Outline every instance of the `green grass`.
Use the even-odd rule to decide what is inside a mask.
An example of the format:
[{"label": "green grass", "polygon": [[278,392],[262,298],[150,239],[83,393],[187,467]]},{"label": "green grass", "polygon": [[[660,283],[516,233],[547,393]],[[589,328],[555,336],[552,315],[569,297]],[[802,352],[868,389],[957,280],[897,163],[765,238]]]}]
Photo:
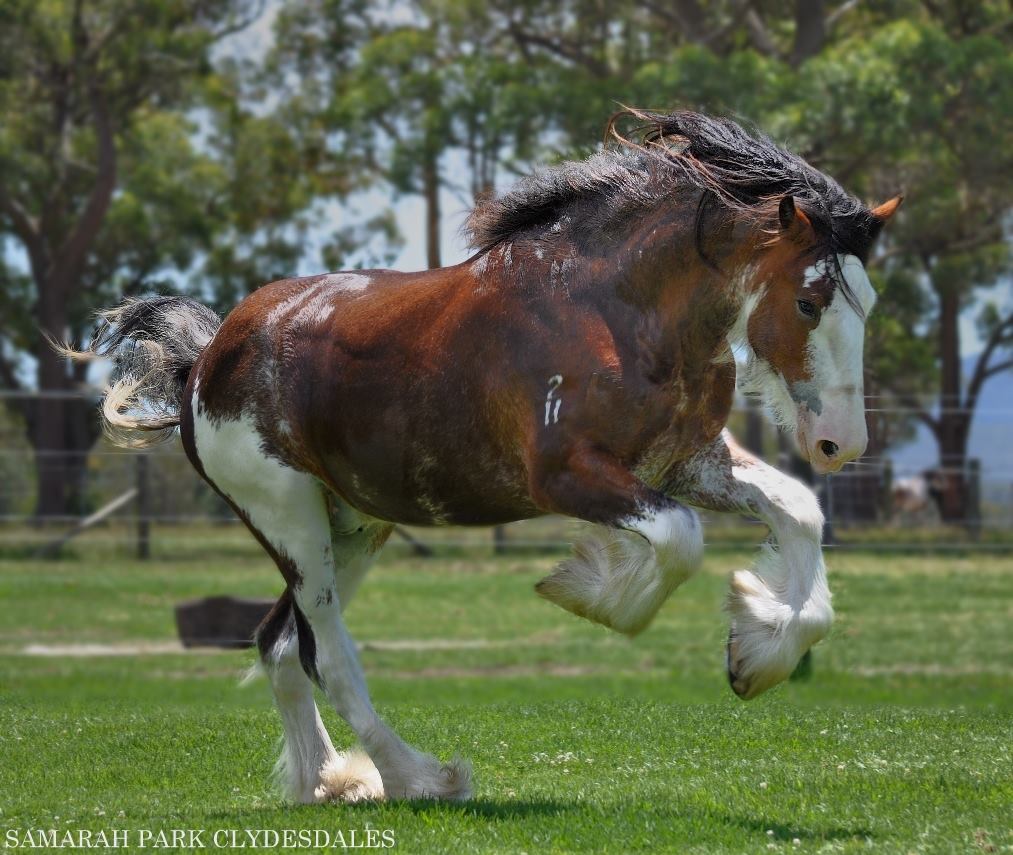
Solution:
[{"label": "green grass", "polygon": [[[459,751],[474,762],[478,797],[465,806],[421,804],[296,808],[282,804],[267,784],[281,729],[263,681],[240,689],[236,680],[253,656],[248,652],[198,652],[126,657],[50,658],[23,655],[26,644],[159,642],[173,638],[172,606],[181,599],[218,593],[270,595],[279,591],[277,572],[264,560],[246,555],[176,562],[78,558],[60,563],[0,562],[0,847],[7,828],[116,828],[215,829],[391,829],[401,852],[739,852],[778,851],[973,852],[1010,850],[1013,765],[1010,761],[1013,559],[997,556],[840,553],[833,555],[831,578],[839,618],[832,636],[815,650],[812,674],[745,705],[733,697],[724,682],[722,600],[727,572],[748,562],[748,552],[715,553],[702,574],[674,595],[650,630],[632,642],[562,613],[533,595],[530,585],[551,567],[552,557],[417,560],[393,556],[375,568],[347,615],[380,711],[409,741],[445,757]],[[348,732],[328,709],[323,713],[337,745],[351,744]],[[443,641],[393,649],[381,642]]]}]

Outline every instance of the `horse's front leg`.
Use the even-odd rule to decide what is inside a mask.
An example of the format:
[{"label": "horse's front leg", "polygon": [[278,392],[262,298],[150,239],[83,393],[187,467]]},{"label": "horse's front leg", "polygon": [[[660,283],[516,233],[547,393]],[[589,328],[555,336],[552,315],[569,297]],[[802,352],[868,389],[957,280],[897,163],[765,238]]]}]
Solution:
[{"label": "horse's front leg", "polygon": [[779,472],[737,445],[726,430],[713,445],[698,454],[676,472],[669,491],[690,504],[714,511],[743,513],[758,517],[771,528],[777,546],[766,544],[752,571],[742,570],[733,574],[728,604],[732,622],[727,651],[728,678],[735,693],[748,700],[789,677],[803,654],[829,631],[833,617],[821,546],[823,519],[816,496],[802,483]]},{"label": "horse's front leg", "polygon": [[697,514],[687,507],[644,484],[618,461],[597,451],[581,450],[535,477],[532,493],[544,511],[571,516],[597,525],[590,537],[575,546],[575,554],[535,587],[539,595],[576,614],[632,636],[645,629],[670,593],[698,569],[703,547],[701,526]]}]

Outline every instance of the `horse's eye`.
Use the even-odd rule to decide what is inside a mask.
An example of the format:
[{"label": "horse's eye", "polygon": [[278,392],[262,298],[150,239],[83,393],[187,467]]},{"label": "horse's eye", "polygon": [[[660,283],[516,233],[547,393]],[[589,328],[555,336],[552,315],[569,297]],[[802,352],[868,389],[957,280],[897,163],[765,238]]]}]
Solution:
[{"label": "horse's eye", "polygon": [[798,300],[797,305],[799,312],[805,317],[814,321],[818,316],[818,310],[815,304],[806,300]]}]

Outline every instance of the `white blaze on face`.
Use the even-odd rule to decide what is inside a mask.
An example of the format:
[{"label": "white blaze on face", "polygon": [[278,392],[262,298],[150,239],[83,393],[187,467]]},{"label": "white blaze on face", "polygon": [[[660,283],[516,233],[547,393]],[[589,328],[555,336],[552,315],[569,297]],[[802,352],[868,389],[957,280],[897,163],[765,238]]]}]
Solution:
[{"label": "white blaze on face", "polygon": [[[861,309],[860,315],[839,288],[809,338],[807,363],[812,377],[811,383],[795,383],[791,391],[799,407],[799,441],[807,451],[817,471],[835,470],[864,451],[868,439],[864,411],[863,356],[865,319],[874,306],[876,296],[864,267],[859,259],[852,255],[839,255],[838,260],[845,281]],[[828,275],[824,262],[806,270],[806,282],[811,283]],[[840,449],[831,462],[819,450],[822,442],[832,442]]]}]

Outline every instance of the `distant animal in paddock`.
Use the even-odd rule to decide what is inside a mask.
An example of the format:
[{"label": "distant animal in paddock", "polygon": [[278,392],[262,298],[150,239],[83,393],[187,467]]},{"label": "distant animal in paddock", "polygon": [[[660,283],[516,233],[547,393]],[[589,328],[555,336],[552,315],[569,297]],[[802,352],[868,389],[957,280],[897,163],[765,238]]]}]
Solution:
[{"label": "distant animal in paddock", "polygon": [[[112,356],[117,372],[102,409],[109,432],[123,444],[151,444],[179,428],[186,453],[201,476],[226,499],[277,564],[287,587],[256,636],[285,730],[281,769],[289,797],[301,802],[369,799],[468,798],[470,768],[460,760],[444,764],[406,744],[376,713],[342,613],[395,525],[491,525],[552,513],[593,523],[595,533],[536,588],[540,595],[583,617],[632,635],[644,630],[668,596],[698,569],[704,540],[695,508],[753,515],[768,524],[777,542],[730,580],[727,673],[735,694],[750,699],[785,679],[811,645],[826,634],[833,616],[820,543],[823,517],[813,492],[741,449],[725,430],[737,375],[733,346],[749,355],[740,384],[760,395],[782,423],[797,431],[800,448],[817,473],[834,472],[865,449],[862,358],[865,319],[876,298],[863,266],[875,237],[900,204],[898,197],[870,211],[805,161],[730,121],[685,111],[669,115],[629,111],[644,127],[629,136],[610,123],[611,145],[588,159],[541,172],[475,208],[468,223],[476,255],[455,266],[415,274],[380,270],[334,273],[274,282],[253,292],[221,322],[210,310],[183,296],[134,300],[107,312],[83,357]],[[314,683],[353,730],[365,752],[337,754],[314,704]]]},{"label": "distant animal in paddock", "polygon": [[927,470],[920,475],[895,479],[891,489],[891,498],[894,518],[898,520],[936,520],[940,519],[942,497],[945,486],[945,475],[935,470]]}]

